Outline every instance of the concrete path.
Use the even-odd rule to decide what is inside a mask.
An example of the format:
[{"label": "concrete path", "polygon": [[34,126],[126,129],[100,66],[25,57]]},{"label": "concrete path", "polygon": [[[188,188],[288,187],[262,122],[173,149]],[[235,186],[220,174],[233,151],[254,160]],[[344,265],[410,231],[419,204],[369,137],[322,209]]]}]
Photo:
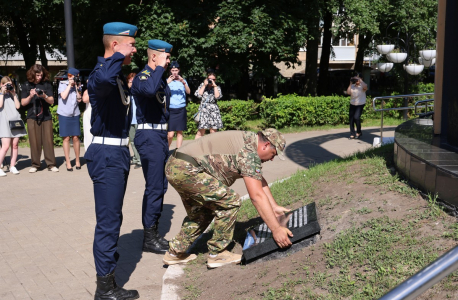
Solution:
[{"label": "concrete path", "polygon": [[[55,150],[60,172],[55,174],[46,170],[32,174],[28,173],[30,162],[30,152],[28,148],[19,148],[20,159],[17,167],[21,174],[16,176],[8,172],[6,177],[0,177],[1,194],[0,199],[0,299],[91,299],[95,290],[95,270],[92,253],[92,244],[95,221],[94,205],[92,184],[85,165],[79,171],[67,172],[65,167],[62,147]],[[141,170],[132,167],[125,197],[123,211],[124,217],[119,244],[120,258],[116,272],[117,281],[119,285],[129,289],[138,289],[142,299],[159,299],[161,294],[162,277],[166,269],[162,266],[162,255],[141,252],[142,235],[141,210],[142,197],[144,189],[144,178]],[[264,164],[263,171],[265,178],[270,182],[290,175],[313,164],[348,155],[358,150],[364,150],[372,146],[373,137],[379,136],[378,128],[364,128],[362,140],[348,140],[348,130],[342,129],[323,131],[315,131],[285,135],[287,142],[286,161],[275,160]],[[169,186],[160,223],[160,230],[168,240],[178,233],[185,212],[178,195],[174,189]],[[241,179],[232,186],[241,195],[248,193]],[[394,128],[387,128],[383,136],[394,136]],[[83,147],[81,157],[85,152]]]}]

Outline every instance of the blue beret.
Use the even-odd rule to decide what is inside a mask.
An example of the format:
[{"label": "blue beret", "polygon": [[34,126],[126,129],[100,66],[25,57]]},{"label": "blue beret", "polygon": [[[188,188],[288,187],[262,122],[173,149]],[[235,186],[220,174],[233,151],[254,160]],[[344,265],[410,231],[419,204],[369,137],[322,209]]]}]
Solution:
[{"label": "blue beret", "polygon": [[68,74],[72,74],[72,75],[76,76],[81,72],[77,69],[73,68],[69,68],[68,70]]},{"label": "blue beret", "polygon": [[108,23],[103,26],[103,31],[104,35],[108,35],[125,36],[135,37],[138,29],[136,26],[130,24],[119,22],[111,22],[113,23]]},{"label": "blue beret", "polygon": [[170,53],[172,50],[173,46],[170,44],[161,40],[149,40],[148,43],[148,48],[153,49],[151,50],[163,51],[167,53]]},{"label": "blue beret", "polygon": [[180,68],[179,63],[176,61],[172,61],[170,65],[171,68]]}]

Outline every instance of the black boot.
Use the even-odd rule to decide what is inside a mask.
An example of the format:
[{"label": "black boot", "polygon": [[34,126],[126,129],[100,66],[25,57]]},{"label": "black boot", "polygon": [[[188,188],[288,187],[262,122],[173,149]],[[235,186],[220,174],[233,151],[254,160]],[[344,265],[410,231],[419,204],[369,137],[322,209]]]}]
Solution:
[{"label": "black boot", "polygon": [[135,290],[126,290],[122,288],[117,286],[115,280],[114,271],[106,276],[97,276],[97,288],[94,296],[94,300],[124,300],[139,299],[139,293]]},{"label": "black boot", "polygon": [[147,252],[160,253],[164,253],[169,249],[169,245],[167,240],[166,240],[161,236],[160,236],[157,228],[157,224],[149,228],[144,228],[144,230],[143,251]]}]

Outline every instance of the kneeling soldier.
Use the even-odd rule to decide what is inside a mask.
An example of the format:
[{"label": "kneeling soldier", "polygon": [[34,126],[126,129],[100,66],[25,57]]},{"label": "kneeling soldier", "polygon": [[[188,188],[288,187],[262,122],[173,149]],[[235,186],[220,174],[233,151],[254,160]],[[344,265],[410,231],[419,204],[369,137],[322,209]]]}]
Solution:
[{"label": "kneeling soldier", "polygon": [[187,254],[186,251],[214,219],[214,230],[213,237],[208,241],[209,255],[207,262],[208,268],[214,268],[229,264],[241,263],[241,255],[235,254],[225,250],[232,241],[236,217],[241,205],[240,196],[233,190],[229,188],[238,178],[243,178],[252,202],[262,218],[270,229],[277,244],[283,248],[291,245],[289,238],[292,234],[289,230],[278,223],[276,216],[284,213],[287,209],[278,205],[274,199],[266,181],[262,175],[261,163],[272,160],[278,154],[280,159],[284,160],[283,152],[286,144],[284,137],[276,129],[268,129],[257,133],[242,131],[225,131],[206,136],[181,147],[168,160],[165,171],[168,180],[180,195],[187,213],[179,233],[169,244],[169,251],[165,254],[163,261],[165,265],[184,264],[196,258],[195,254]]}]

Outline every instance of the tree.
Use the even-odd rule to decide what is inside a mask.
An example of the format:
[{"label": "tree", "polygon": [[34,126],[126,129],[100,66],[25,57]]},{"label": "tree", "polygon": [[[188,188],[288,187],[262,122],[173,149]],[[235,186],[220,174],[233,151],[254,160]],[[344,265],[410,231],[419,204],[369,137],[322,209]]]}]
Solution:
[{"label": "tree", "polygon": [[23,55],[27,70],[35,63],[38,58],[43,66],[48,67],[48,62],[46,52],[52,55],[58,55],[54,50],[58,50],[63,51],[63,45],[65,45],[65,36],[63,33],[63,0],[41,0],[32,2],[23,0],[12,1],[2,0],[0,15],[2,22],[2,33],[0,36],[0,54],[12,55],[18,52]]}]

